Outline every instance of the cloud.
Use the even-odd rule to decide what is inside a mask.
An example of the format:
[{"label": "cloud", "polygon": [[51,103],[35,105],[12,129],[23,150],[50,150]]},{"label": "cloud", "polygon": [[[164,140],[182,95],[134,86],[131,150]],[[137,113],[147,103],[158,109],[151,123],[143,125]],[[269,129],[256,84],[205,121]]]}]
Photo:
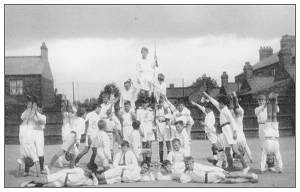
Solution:
[{"label": "cloud", "polygon": [[[153,58],[154,42],[150,40],[139,40],[122,38],[118,39],[84,38],[74,38],[65,40],[51,40],[46,42],[48,47],[49,55],[49,60],[54,78],[55,87],[58,88],[59,93],[63,93],[72,99],[72,81],[75,81],[75,95],[77,99],[77,81],[79,85],[79,96],[81,100],[91,97],[97,97],[100,91],[107,83],[114,82],[121,88],[124,81],[130,78],[135,79],[136,75],[136,65],[137,61],[140,56],[140,47],[147,46],[150,51],[150,57]],[[216,79],[220,85],[220,76],[223,71],[227,71],[230,81],[234,81],[234,76],[242,72],[245,61],[249,61],[254,65],[258,60],[258,52],[259,46],[264,45],[272,46],[275,52],[279,50],[279,39],[263,40],[259,40],[252,38],[244,38],[234,35],[214,36],[210,35],[196,38],[172,39],[166,39],[157,41],[157,54],[159,61],[160,69],[165,75],[167,84],[173,83],[177,86],[181,86],[183,78],[186,86],[191,85],[193,81],[204,73]],[[40,55],[40,50],[41,42],[35,42],[27,45],[25,48],[7,50],[6,55]]]},{"label": "cloud", "polygon": [[192,38],[210,35],[220,36],[223,35],[235,35],[241,37],[261,39],[269,39],[278,38],[284,34],[294,34],[295,28],[295,7],[292,5],[125,5],[29,5],[5,5],[5,42],[6,48],[15,48],[23,46],[29,42],[58,39],[91,38],[116,39],[120,38],[135,39],[146,39],[151,40],[155,39]]}]

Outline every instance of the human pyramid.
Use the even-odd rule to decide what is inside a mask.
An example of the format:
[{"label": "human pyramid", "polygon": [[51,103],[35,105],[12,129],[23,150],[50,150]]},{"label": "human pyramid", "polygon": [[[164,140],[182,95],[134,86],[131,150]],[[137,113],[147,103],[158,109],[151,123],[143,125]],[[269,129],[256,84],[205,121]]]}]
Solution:
[{"label": "human pyramid", "polygon": [[[213,165],[209,166],[193,161],[191,143],[191,129],[194,123],[191,114],[182,101],[178,101],[175,107],[166,97],[166,86],[163,73],[159,73],[156,55],[152,61],[148,56],[148,49],[144,47],[140,50],[142,56],[137,66],[137,81],[135,85],[131,79],[124,82],[124,90],[121,94],[115,84],[108,84],[100,94],[99,104],[90,112],[86,116],[84,110],[71,104],[68,100],[64,99],[62,110],[63,116],[62,136],[63,144],[52,157],[48,165],[44,165],[44,136],[43,132],[46,122],[46,117],[42,112],[42,108],[34,96],[28,97],[27,108],[21,116],[22,122],[19,135],[21,156],[17,161],[20,167],[24,165],[24,176],[28,176],[30,167],[35,166],[37,175],[42,177],[21,184],[22,187],[48,187],[91,186],[125,182],[154,181],[168,181],[172,180],[183,183],[241,183],[248,182],[253,183],[258,182],[258,175],[248,172],[250,168],[244,154],[246,153],[251,164],[253,160],[243,130],[243,121],[244,111],[239,104],[236,93],[227,96],[222,95],[216,100],[204,92],[200,104],[192,101],[190,103],[200,109],[205,115],[204,127],[207,137],[211,143],[212,158],[208,159]],[[261,95],[258,100],[259,106],[255,110],[259,125],[259,135],[262,149],[261,168],[262,172],[269,170],[282,173],[282,162],[279,150],[277,113],[279,109],[277,103],[277,96],[273,92],[267,98]],[[63,156],[69,163],[69,167],[53,173],[53,168],[57,162],[62,165]],[[86,155],[91,148],[92,153],[89,162],[83,166],[79,163],[82,157]],[[154,162],[154,155],[152,151],[154,142],[158,142],[158,162]],[[220,114],[220,123],[216,126],[213,108],[218,108]],[[81,134],[86,134],[85,144],[83,150],[79,150]],[[233,165],[234,158],[240,162],[243,168],[237,172]],[[38,161],[40,166],[38,170]]]}]

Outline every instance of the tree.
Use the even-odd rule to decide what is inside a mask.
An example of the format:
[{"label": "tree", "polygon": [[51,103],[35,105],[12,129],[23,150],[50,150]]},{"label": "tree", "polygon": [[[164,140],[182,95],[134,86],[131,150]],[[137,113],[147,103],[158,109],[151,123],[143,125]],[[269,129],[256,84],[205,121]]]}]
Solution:
[{"label": "tree", "polygon": [[206,76],[206,74],[203,74],[201,77],[197,78],[195,82],[193,82],[192,86],[195,87],[200,87],[205,86],[209,89],[213,88],[217,88],[218,86],[216,80],[210,77]]}]

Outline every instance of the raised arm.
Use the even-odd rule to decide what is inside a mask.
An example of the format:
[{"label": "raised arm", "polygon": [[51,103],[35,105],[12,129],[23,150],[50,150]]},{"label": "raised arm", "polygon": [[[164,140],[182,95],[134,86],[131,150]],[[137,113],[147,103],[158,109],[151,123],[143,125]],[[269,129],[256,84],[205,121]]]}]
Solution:
[{"label": "raised arm", "polygon": [[201,110],[204,114],[206,114],[205,109],[206,108],[193,101],[191,101],[191,104],[195,106]]},{"label": "raised arm", "polygon": [[219,102],[212,97],[207,94],[208,93],[203,92],[203,93],[215,107],[220,111],[221,111],[221,110],[219,106]]}]

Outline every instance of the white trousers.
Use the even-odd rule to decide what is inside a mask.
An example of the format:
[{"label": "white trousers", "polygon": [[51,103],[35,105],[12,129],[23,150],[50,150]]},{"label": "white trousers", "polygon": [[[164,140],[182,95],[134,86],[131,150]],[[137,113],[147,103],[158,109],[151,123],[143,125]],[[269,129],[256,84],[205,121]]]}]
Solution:
[{"label": "white trousers", "polygon": [[36,147],[37,153],[38,156],[41,157],[39,156],[44,156],[44,131],[42,130],[33,130],[34,138],[34,143]]},{"label": "white trousers", "polygon": [[104,172],[104,175],[106,180],[108,184],[117,183],[122,182],[120,181],[127,182],[135,182],[139,180],[140,178],[140,169],[139,167],[135,168],[137,169],[125,170],[123,172],[121,167],[117,167],[110,169]]}]

